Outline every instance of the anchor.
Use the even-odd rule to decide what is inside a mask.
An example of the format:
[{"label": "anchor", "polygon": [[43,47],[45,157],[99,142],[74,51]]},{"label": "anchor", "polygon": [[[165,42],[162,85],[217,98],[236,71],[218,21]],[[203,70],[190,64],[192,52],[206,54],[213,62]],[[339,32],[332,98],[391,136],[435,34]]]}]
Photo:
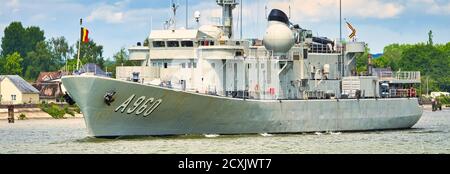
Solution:
[{"label": "anchor", "polygon": [[114,91],[109,91],[105,94],[104,99],[105,104],[108,104],[106,105],[111,106],[111,102],[112,104],[115,100],[114,95],[115,97],[116,92]]}]

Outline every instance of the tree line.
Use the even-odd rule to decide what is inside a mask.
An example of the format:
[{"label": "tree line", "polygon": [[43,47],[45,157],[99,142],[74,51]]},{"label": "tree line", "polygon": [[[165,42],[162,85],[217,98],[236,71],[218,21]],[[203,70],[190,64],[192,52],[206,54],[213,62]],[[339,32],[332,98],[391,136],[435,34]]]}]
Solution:
[{"label": "tree line", "polygon": [[[76,68],[78,53],[78,47],[80,40],[75,43],[70,45],[64,36],[46,39],[44,30],[43,30],[36,26],[24,27],[21,22],[13,22],[4,29],[4,35],[1,41],[0,64],[0,74],[19,75],[30,81],[34,81],[36,79],[40,72],[62,71],[73,72]],[[114,60],[105,60],[103,56],[103,46],[96,43],[90,38],[89,43],[81,43],[80,58],[81,65],[89,63],[94,63],[98,65],[103,69],[107,68],[115,72],[115,65],[129,64],[128,55],[124,48],[114,55]]]},{"label": "tree line", "polygon": [[[425,43],[409,44],[392,44],[385,47],[381,57],[373,60],[374,67],[379,68],[390,68],[394,71],[420,71],[422,79],[421,90],[424,95],[426,92],[426,85],[428,85],[429,91],[450,91],[450,41],[446,44],[433,44],[432,31],[429,31],[429,40]],[[365,54],[359,57],[357,61],[358,71],[362,72],[367,70],[367,66],[369,50],[366,50]]]}]

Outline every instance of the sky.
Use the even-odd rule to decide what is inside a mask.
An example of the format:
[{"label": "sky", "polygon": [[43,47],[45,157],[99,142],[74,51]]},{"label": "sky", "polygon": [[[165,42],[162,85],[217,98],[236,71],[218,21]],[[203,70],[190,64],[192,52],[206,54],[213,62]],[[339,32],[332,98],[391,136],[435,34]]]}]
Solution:
[{"label": "sky", "polygon": [[[122,48],[127,48],[143,41],[152,30],[163,29],[163,24],[171,15],[170,0],[38,0],[0,0],[0,37],[3,37],[4,28],[14,21],[20,21],[25,26],[38,26],[45,31],[46,38],[64,36],[71,45],[75,43],[80,33],[79,19],[83,18],[84,24],[90,31],[90,37],[97,43],[104,46],[104,58],[110,58]],[[450,42],[450,0],[342,0],[342,16],[357,29],[357,40],[367,42],[372,53],[382,53],[384,46],[394,43],[409,43],[428,42],[428,32],[432,29],[435,43],[445,43]],[[243,38],[262,38],[266,28],[267,22],[266,17],[271,9],[278,8],[289,14],[290,9],[291,22],[299,25],[303,28],[312,30],[314,35],[327,37],[333,39],[339,38],[339,0],[243,0],[243,27],[235,25],[235,37],[240,38],[240,27],[243,31]],[[217,24],[221,15],[221,8],[215,4],[215,0],[174,0],[180,5],[177,14],[177,28],[186,27],[186,14],[188,15],[188,28],[196,28],[197,25],[193,17],[195,11],[201,11],[200,25]],[[349,36],[350,30],[343,24],[343,36]],[[236,24],[240,12],[239,7],[234,10]],[[189,5],[186,13],[186,1]]]}]

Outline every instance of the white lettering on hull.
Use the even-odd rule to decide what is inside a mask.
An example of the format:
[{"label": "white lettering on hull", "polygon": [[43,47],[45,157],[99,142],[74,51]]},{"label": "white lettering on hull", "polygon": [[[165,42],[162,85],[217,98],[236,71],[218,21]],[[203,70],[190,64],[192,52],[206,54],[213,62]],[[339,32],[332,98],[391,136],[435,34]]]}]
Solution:
[{"label": "white lettering on hull", "polygon": [[127,113],[128,114],[143,115],[141,116],[146,117],[150,115],[159,107],[162,102],[162,99],[159,99],[155,100],[155,98],[148,98],[145,96],[138,97],[136,101],[133,100],[137,97],[134,93],[132,96],[131,96],[115,109],[115,112]]}]

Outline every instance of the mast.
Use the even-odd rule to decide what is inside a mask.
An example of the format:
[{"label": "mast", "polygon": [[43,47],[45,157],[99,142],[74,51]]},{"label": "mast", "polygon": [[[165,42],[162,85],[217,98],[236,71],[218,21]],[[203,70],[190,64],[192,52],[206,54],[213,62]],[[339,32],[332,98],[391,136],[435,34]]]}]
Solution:
[{"label": "mast", "polygon": [[232,38],[233,34],[233,14],[232,12],[238,3],[236,3],[236,0],[216,0],[217,4],[220,6],[222,6],[222,22],[224,33],[224,35],[230,37],[228,38]]},{"label": "mast", "polygon": [[340,72],[341,78],[342,79],[345,75],[345,61],[344,57],[345,55],[344,51],[344,47],[342,35],[342,0],[339,0],[339,24],[340,36],[341,52],[340,64],[340,68],[341,74]]},{"label": "mast", "polygon": [[339,22],[340,36],[340,42],[342,43],[343,40],[342,35],[342,0],[339,0],[339,18],[340,24]]},{"label": "mast", "polygon": [[240,38],[242,41],[243,35],[243,0],[241,0],[240,9],[240,16],[241,14],[240,19]]},{"label": "mast", "polygon": [[189,26],[188,19],[188,0],[186,0],[186,29],[188,29],[188,24]]},{"label": "mast", "polygon": [[[76,70],[79,70],[80,62],[80,55],[81,51],[80,53],[81,48],[81,44],[82,40],[81,38],[82,36],[80,31],[80,39],[78,47],[78,52],[77,61],[77,65]],[[83,21],[81,17],[80,21],[80,25],[82,28],[82,21]]]},{"label": "mast", "polygon": [[169,27],[167,28],[173,28],[171,29],[176,30],[176,16],[177,10],[179,7],[180,6],[176,3],[175,2],[174,0],[171,1],[172,3],[171,7],[173,12],[173,16],[170,20],[169,25],[168,23]]}]

